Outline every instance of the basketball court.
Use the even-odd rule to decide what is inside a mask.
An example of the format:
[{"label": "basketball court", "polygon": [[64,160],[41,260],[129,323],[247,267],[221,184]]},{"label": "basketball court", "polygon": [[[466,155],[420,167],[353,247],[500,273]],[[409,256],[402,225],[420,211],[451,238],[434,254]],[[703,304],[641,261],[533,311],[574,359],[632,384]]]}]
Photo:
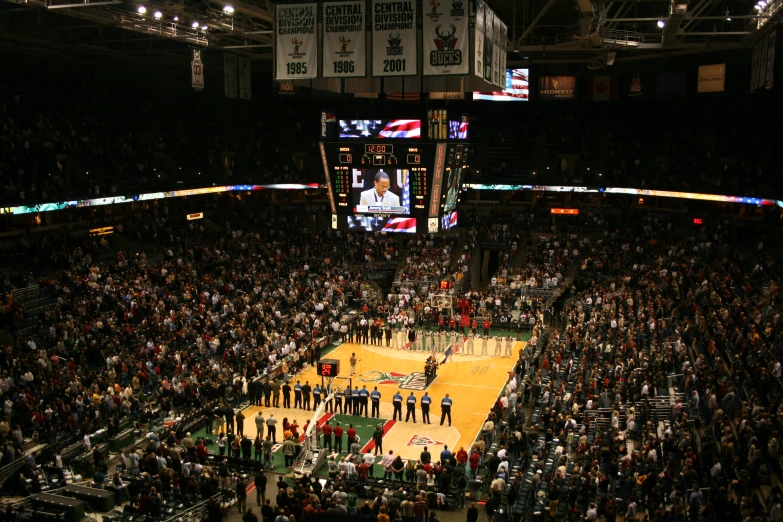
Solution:
[{"label": "basketball court", "polygon": [[[392,450],[404,459],[418,459],[424,446],[428,446],[435,459],[445,445],[457,451],[461,446],[469,450],[506,382],[521,349],[527,344],[523,341],[513,342],[512,357],[453,354],[446,364],[439,365],[437,377],[427,387],[423,364],[432,352],[349,343],[341,345],[328,354],[328,359],[340,359],[340,377],[348,377],[350,372],[350,358],[352,353],[356,354],[357,362],[353,385],[372,391],[376,386],[381,394],[380,419],[336,415],[344,426],[346,416],[362,437],[361,443],[365,451],[370,450],[368,436],[377,424],[384,424],[383,451]],[[282,442],[281,424],[284,417],[297,420],[301,428],[314,413],[298,409],[250,407],[244,411],[246,417],[245,434],[255,437],[256,432],[252,417],[262,409],[266,416],[271,412],[278,420],[278,443]],[[446,421],[441,427],[440,402],[447,392],[452,400],[452,427]],[[412,391],[417,398],[416,423],[404,421],[406,413],[405,399]],[[398,390],[403,396],[403,421],[393,421],[392,397]],[[425,391],[431,396],[430,425],[423,424],[421,417],[421,397]],[[322,383],[314,366],[295,377],[294,381]],[[333,417],[327,413],[320,417],[319,424]],[[444,353],[435,353],[439,363],[445,358]],[[480,343],[475,342],[474,352],[481,352]],[[490,342],[487,352],[494,353],[494,343]]]}]

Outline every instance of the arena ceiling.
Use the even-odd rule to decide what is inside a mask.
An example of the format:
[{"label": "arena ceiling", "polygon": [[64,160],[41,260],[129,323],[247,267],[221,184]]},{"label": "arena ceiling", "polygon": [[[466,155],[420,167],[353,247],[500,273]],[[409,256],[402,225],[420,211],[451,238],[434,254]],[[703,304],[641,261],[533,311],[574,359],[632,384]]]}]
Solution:
[{"label": "arena ceiling", "polygon": [[[761,34],[778,23],[783,0],[760,1],[752,0],[676,0],[679,4],[664,0],[606,1],[572,0],[490,0],[490,5],[509,26],[510,64],[517,60],[532,63],[588,63],[599,69],[612,60],[640,60],[678,54],[690,54],[750,47]],[[128,56],[183,55],[193,46],[232,51],[262,61],[271,61],[274,4],[267,0],[82,0],[0,0],[0,49],[42,54],[67,53],[75,57],[111,53]]]}]

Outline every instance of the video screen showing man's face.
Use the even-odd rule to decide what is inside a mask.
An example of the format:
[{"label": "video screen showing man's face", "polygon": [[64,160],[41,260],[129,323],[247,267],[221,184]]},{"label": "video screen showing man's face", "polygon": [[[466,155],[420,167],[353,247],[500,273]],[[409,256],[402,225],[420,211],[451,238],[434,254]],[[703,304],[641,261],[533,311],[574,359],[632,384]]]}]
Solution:
[{"label": "video screen showing man's face", "polygon": [[353,169],[352,176],[352,185],[354,193],[354,201],[358,202],[355,206],[356,213],[381,213],[406,214],[410,213],[409,182],[409,171],[405,169]]}]

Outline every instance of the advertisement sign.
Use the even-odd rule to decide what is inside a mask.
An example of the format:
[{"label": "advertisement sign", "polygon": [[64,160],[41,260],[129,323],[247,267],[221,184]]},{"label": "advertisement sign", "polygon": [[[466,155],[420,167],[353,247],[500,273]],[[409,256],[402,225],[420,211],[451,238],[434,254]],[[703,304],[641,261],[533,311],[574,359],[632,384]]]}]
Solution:
[{"label": "advertisement sign", "polygon": [[465,99],[465,92],[438,92],[434,91],[429,93],[429,99],[434,100],[461,100]]},{"label": "advertisement sign", "polygon": [[303,3],[301,4],[276,4],[275,30],[276,38],[275,44],[276,50],[276,80],[310,79],[317,77],[318,55],[317,20],[317,3]]},{"label": "advertisement sign", "polygon": [[636,97],[644,95],[643,87],[642,78],[640,73],[634,73],[631,78],[629,90],[628,95],[630,97]]},{"label": "advertisement sign", "polygon": [[321,139],[332,139],[336,138],[337,130],[337,120],[336,116],[333,111],[325,110],[321,110]]},{"label": "advertisement sign", "polygon": [[372,76],[379,77],[417,75],[417,63],[416,6],[415,0],[372,0]]},{"label": "advertisement sign", "polygon": [[723,92],[725,87],[725,64],[716,64],[714,65],[709,65],[699,66],[697,92],[701,93],[714,92]]},{"label": "advertisement sign", "polygon": [[429,9],[425,7],[423,17],[423,72],[424,76],[443,75],[461,75],[468,74],[469,70],[468,20],[466,3],[462,0],[452,0],[448,2],[439,2],[435,0],[431,0]]},{"label": "advertisement sign", "polygon": [[575,90],[576,80],[574,76],[543,76],[539,78],[539,99],[573,99],[575,96]]},{"label": "advertisement sign", "polygon": [[343,1],[341,2],[327,2],[323,3],[322,20],[323,33],[322,37],[323,59],[323,78],[366,77],[366,43],[365,20],[366,3],[362,1]]}]

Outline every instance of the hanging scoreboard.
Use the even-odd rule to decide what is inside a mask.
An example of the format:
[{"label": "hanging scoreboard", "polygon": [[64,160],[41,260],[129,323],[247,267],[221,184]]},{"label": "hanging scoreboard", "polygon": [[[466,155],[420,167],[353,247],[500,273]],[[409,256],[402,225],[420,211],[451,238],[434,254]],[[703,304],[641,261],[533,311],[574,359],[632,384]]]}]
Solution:
[{"label": "hanging scoreboard", "polygon": [[409,141],[396,141],[322,142],[320,146],[332,213],[332,227],[336,229],[349,229],[390,232],[436,232],[450,227],[440,225],[444,213],[455,213],[450,219],[456,222],[455,208],[462,181],[462,165],[467,162],[468,144],[453,145],[442,142],[413,143]]}]

